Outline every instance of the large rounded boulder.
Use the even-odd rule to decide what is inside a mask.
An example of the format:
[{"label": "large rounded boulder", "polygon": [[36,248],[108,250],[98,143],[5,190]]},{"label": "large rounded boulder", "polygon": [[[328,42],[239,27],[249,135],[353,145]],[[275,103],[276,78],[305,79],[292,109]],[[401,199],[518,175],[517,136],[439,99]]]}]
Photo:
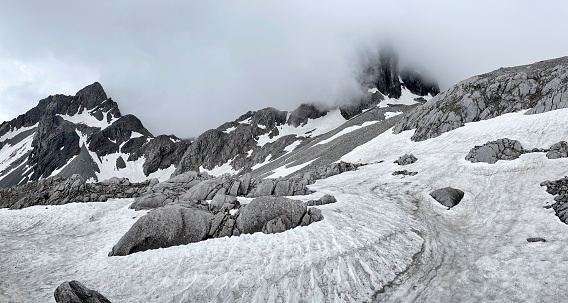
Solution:
[{"label": "large rounded boulder", "polygon": [[89,289],[79,282],[77,281],[71,281],[69,282],[65,282],[58,286],[55,291],[54,294],[55,301],[58,303],[110,303],[110,301],[97,291]]},{"label": "large rounded boulder", "polygon": [[446,187],[444,188],[438,189],[430,193],[430,196],[443,205],[449,208],[452,208],[460,202],[464,196],[464,191],[450,187]]},{"label": "large rounded boulder", "polygon": [[113,248],[108,256],[122,256],[142,251],[179,245],[183,245],[203,240],[208,236],[213,215],[207,212],[192,208],[188,208],[181,206],[175,205],[173,206],[167,206],[153,210],[138,220]]},{"label": "large rounded boulder", "polygon": [[241,208],[240,212],[236,221],[237,227],[242,234],[251,234],[257,232],[266,231],[270,233],[279,232],[293,228],[299,225],[307,211],[306,205],[302,201],[279,197],[268,196],[256,198],[247,205]]}]

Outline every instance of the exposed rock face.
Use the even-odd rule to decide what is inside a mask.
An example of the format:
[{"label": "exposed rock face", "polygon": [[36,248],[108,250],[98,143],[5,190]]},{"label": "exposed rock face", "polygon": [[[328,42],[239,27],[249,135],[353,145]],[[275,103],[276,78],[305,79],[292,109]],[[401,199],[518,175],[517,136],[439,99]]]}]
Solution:
[{"label": "exposed rock face", "polygon": [[460,202],[464,196],[464,192],[458,189],[453,188],[449,187],[438,189],[430,193],[430,196],[443,205],[449,208],[452,208]]},{"label": "exposed rock face", "polygon": [[400,77],[404,84],[403,85],[412,93],[420,96],[424,96],[428,95],[435,96],[440,93],[440,90],[437,82],[433,78],[422,73],[414,69],[408,68],[401,70]]},{"label": "exposed rock face", "polygon": [[406,130],[417,129],[411,139],[420,141],[435,137],[445,132],[461,127],[465,123],[488,119],[504,114],[528,109],[527,114],[535,114],[566,107],[568,106],[568,56],[556,59],[538,62],[530,65],[508,68],[504,68],[468,79],[461,82],[404,116],[397,124],[394,129],[394,133],[399,133]]},{"label": "exposed rock face", "polygon": [[361,98],[361,99],[354,103],[341,106],[340,109],[341,115],[346,119],[350,119],[362,113],[366,109],[370,108],[377,105],[382,101],[385,100],[385,96],[380,92],[378,91],[374,93],[368,93]]},{"label": "exposed rock face", "polygon": [[[255,157],[259,150],[264,149],[268,150],[270,154],[275,154],[282,151],[287,145],[281,146],[276,144],[264,146],[263,149],[257,146],[257,140],[260,135],[268,134],[271,138],[279,134],[277,127],[285,124],[287,120],[287,112],[277,110],[273,108],[267,108],[257,111],[250,111],[240,117],[235,121],[226,123],[222,125],[217,129],[209,130],[200,135],[190,147],[185,152],[173,176],[189,171],[199,171],[200,167],[207,169],[211,169],[224,164],[232,160],[232,166],[237,170],[246,167],[250,168],[253,165],[264,161],[265,158]],[[289,123],[301,123],[304,117],[300,117],[299,114]],[[247,155],[247,151],[252,151],[251,156]],[[308,113],[308,115],[318,115]]]},{"label": "exposed rock face", "polygon": [[291,112],[289,117],[286,123],[295,127],[303,125],[310,119],[316,119],[325,116],[328,112],[318,109],[315,105],[309,104],[301,104],[298,108]]},{"label": "exposed rock face", "polygon": [[153,210],[138,220],[113,248],[108,256],[122,256],[146,250],[186,244],[203,240],[206,238],[209,232],[213,215],[207,212],[191,208],[187,208],[182,206],[167,206]]},{"label": "exposed rock face", "polygon": [[307,202],[306,203],[307,206],[316,206],[329,204],[337,202],[336,198],[333,196],[327,194],[325,195],[319,199],[315,200],[311,200]]},{"label": "exposed rock face", "polygon": [[316,180],[325,178],[345,172],[357,169],[361,165],[344,162],[340,162],[338,163],[332,163],[331,165],[324,167],[320,167],[312,171],[299,175],[292,176],[287,178],[273,179],[265,179],[258,181],[252,183],[254,184],[258,184],[254,190],[251,190],[247,196],[252,197],[258,197],[270,195],[278,196],[282,196],[305,195],[311,193],[307,185],[313,184]]},{"label": "exposed rock face", "polygon": [[181,159],[186,150],[190,146],[191,142],[187,140],[181,140],[174,136],[159,135],[142,147],[135,153],[137,158],[143,155],[146,160],[143,165],[144,174],[148,175],[160,169],[165,169],[173,165],[177,165]]},{"label": "exposed rock face", "polygon": [[[4,162],[9,164],[0,174],[0,187],[6,187],[21,184],[55,175],[59,171],[60,176],[67,177],[77,173],[85,178],[98,180],[97,176],[107,155],[122,152],[129,155],[127,159],[120,157],[115,164],[120,176],[120,169],[126,168],[131,162],[145,156],[144,172],[146,176],[158,170],[167,168],[178,163],[190,142],[175,138],[168,144],[166,139],[161,136],[153,143],[152,135],[142,124],[139,119],[132,115],[121,116],[117,103],[108,97],[98,82],[81,89],[75,96],[54,95],[41,100],[38,105],[19,117],[0,125],[0,150],[10,155]],[[25,146],[25,152],[20,148],[15,153],[12,149],[19,144]],[[27,146],[25,142],[31,142],[31,146]],[[91,152],[97,155],[92,157]]]},{"label": "exposed rock face", "polygon": [[396,171],[391,174],[394,176],[400,175],[404,177],[405,176],[413,176],[419,173],[417,172],[405,170],[399,170],[401,171]]},{"label": "exposed rock face", "polygon": [[55,289],[54,296],[56,303],[110,303],[110,301],[97,291],[89,289],[79,282],[77,281],[72,281],[68,282],[64,282]]},{"label": "exposed rock face", "polygon": [[104,202],[111,198],[129,198],[136,197],[145,192],[148,182],[131,184],[127,179],[123,179],[116,178],[98,183],[86,183],[84,178],[79,175],[74,175],[67,179],[59,177],[52,177],[28,183],[24,185],[0,189],[0,208],[4,208],[19,209],[36,205],[60,205],[72,202]]},{"label": "exposed rock face", "polygon": [[257,232],[266,231],[270,233],[279,232],[292,228],[299,225],[307,210],[306,206],[303,202],[282,197],[259,197],[250,202],[246,207],[242,208],[236,221],[237,227],[241,233],[249,234]]},{"label": "exposed rock face", "polygon": [[121,144],[130,140],[133,132],[139,133],[147,137],[152,137],[152,134],[144,128],[140,120],[136,117],[132,115],[126,115],[117,120],[111,125],[99,131],[94,132],[89,136],[88,143],[89,150],[94,151],[97,155],[99,157],[118,152]]},{"label": "exposed rock face", "polygon": [[519,141],[503,138],[495,141],[491,141],[481,146],[476,146],[470,150],[468,154],[465,159],[473,163],[479,162],[483,162],[491,164],[495,163],[499,160],[513,160],[517,158],[525,152]]},{"label": "exposed rock face", "polygon": [[379,54],[379,66],[375,67],[374,74],[376,76],[375,80],[375,84],[379,91],[390,98],[399,98],[401,95],[401,84],[399,80],[398,67],[398,58],[392,49],[382,49]]},{"label": "exposed rock face", "polygon": [[550,194],[555,196],[554,199],[555,203],[551,205],[559,219],[564,223],[568,224],[568,177],[563,178],[555,181],[545,181],[539,185],[547,187],[546,191]]},{"label": "exposed rock face", "polygon": [[406,154],[404,155],[399,157],[394,163],[398,163],[397,164],[402,166],[407,165],[414,163],[418,160],[413,154]]},{"label": "exposed rock face", "polygon": [[553,144],[550,148],[546,155],[547,158],[552,159],[564,158],[568,157],[568,143],[565,141],[560,141],[560,142]]}]

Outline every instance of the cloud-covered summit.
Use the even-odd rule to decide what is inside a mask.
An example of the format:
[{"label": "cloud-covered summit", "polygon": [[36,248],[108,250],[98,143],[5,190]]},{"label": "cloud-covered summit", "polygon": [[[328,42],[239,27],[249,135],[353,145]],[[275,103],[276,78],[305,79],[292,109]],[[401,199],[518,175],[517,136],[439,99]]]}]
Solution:
[{"label": "cloud-covered summit", "polygon": [[69,0],[50,2],[29,0],[4,3],[0,15],[0,120],[8,120],[34,106],[38,100],[52,94],[71,94],[89,83],[100,80],[111,97],[121,103],[121,111],[139,116],[153,133],[174,133],[185,137],[194,136],[209,128],[213,128],[249,110],[272,106],[284,109],[292,109],[305,102],[340,103],[358,92],[357,70],[360,53],[388,40],[400,53],[401,65],[420,65],[437,79],[442,90],[467,77],[504,66],[512,66],[565,55],[568,42],[558,37],[558,30],[567,26],[562,14],[567,8],[563,2],[540,3],[525,1],[514,1],[462,3],[408,1],[404,3],[367,1],[288,1],[284,2],[246,1],[185,2],[101,1],[87,5]]}]

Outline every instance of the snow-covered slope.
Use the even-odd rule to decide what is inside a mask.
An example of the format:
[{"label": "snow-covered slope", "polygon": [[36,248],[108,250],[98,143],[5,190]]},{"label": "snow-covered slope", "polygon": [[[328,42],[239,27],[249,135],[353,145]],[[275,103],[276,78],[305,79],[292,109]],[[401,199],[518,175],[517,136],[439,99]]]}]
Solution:
[{"label": "snow-covered slope", "polygon": [[163,180],[169,178],[181,156],[189,144],[172,136],[164,136],[154,137],[135,116],[130,115],[122,116],[116,103],[108,97],[99,83],[94,83],[82,89],[74,96],[55,95],[41,100],[38,105],[19,117],[0,124],[0,187],[7,187],[57,175],[68,177],[74,174],[79,174],[90,181],[104,180],[113,177],[128,177],[133,183],[156,177]]},{"label": "snow-covered slope", "polygon": [[[32,207],[18,211],[0,210],[0,235],[3,240],[0,262],[6,270],[0,271],[0,301],[51,301],[53,290],[61,281],[76,279],[104,294],[113,302],[271,302],[275,301],[358,302],[560,302],[568,300],[568,296],[564,290],[568,249],[568,226],[560,222],[552,210],[543,208],[552,199],[538,183],[564,176],[568,159],[548,160],[543,153],[526,154],[515,160],[487,164],[466,162],[463,158],[473,146],[504,137],[519,140],[525,148],[546,147],[568,137],[568,110],[564,109],[530,116],[514,113],[473,123],[422,142],[411,142],[412,130],[395,135],[387,131],[342,158],[347,161],[372,163],[357,170],[321,180],[310,187],[318,193],[298,198],[306,200],[326,194],[333,194],[339,202],[320,207],[325,219],[309,226],[271,235],[257,234],[215,239],[187,245],[147,251],[123,257],[106,257],[111,248],[142,213],[127,209],[132,200],[44,207]],[[431,190],[448,186],[462,189],[466,195],[460,204],[448,210],[428,195]],[[401,168],[392,161],[408,151],[417,156],[418,162],[404,167],[419,174],[409,177],[392,176],[392,172]],[[544,237],[548,242],[528,243],[528,237]]]}]

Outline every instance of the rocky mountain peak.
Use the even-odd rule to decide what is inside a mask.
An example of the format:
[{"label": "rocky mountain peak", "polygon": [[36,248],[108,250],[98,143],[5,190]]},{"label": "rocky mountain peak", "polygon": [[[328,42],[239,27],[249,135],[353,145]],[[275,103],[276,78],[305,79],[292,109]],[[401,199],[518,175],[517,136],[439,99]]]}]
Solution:
[{"label": "rocky mountain peak", "polygon": [[77,92],[75,96],[77,102],[85,106],[86,109],[92,109],[99,105],[104,101],[107,100],[107,96],[102,86],[99,82],[94,82],[94,83],[85,87]]}]

